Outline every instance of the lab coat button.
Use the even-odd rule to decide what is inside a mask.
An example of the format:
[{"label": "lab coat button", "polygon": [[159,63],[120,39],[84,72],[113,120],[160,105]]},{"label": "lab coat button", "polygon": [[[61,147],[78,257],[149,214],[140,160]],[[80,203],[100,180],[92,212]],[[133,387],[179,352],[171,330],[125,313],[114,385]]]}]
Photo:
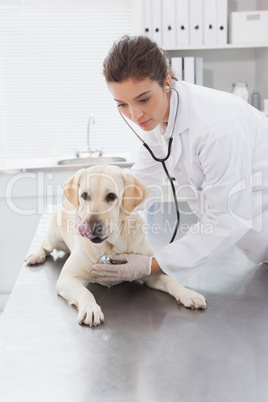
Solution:
[{"label": "lab coat button", "polygon": [[180,173],[181,171],[181,169],[177,167],[174,169],[174,173]]},{"label": "lab coat button", "polygon": [[245,254],[249,254],[249,250],[243,250],[244,255]]}]

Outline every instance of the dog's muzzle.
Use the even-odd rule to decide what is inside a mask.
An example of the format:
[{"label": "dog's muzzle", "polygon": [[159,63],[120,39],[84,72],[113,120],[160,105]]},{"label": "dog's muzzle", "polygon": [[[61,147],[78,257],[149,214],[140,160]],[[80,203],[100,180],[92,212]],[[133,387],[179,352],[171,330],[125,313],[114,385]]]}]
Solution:
[{"label": "dog's muzzle", "polygon": [[84,237],[88,238],[91,242],[96,243],[101,243],[107,239],[107,236],[105,235],[104,226],[102,222],[96,219],[89,219],[91,220],[86,220],[82,221],[78,227],[78,230],[80,234]]}]

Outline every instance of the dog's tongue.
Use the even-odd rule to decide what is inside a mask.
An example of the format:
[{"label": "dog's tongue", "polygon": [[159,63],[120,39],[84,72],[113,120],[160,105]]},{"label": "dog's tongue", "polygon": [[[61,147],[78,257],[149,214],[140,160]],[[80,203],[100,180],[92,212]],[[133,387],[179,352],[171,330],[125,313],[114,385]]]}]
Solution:
[{"label": "dog's tongue", "polygon": [[80,234],[84,237],[91,239],[98,237],[92,234],[87,221],[85,220],[78,226],[78,230]]}]

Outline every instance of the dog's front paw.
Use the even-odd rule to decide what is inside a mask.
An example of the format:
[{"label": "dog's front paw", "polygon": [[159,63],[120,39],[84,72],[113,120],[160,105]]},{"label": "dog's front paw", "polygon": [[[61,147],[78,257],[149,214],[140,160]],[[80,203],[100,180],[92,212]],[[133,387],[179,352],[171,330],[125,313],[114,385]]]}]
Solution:
[{"label": "dog's front paw", "polygon": [[95,327],[99,325],[104,322],[104,315],[99,305],[95,303],[96,304],[93,304],[82,307],[79,308],[78,321],[78,323],[82,325],[82,324],[89,325],[90,327],[94,326]]},{"label": "dog's front paw", "polygon": [[43,263],[45,260],[47,255],[45,250],[41,247],[37,250],[37,251],[29,255],[25,260],[25,261],[28,266]]},{"label": "dog's front paw", "polygon": [[186,307],[193,309],[206,309],[207,305],[207,303],[204,297],[200,294],[194,291],[188,289],[184,289],[180,296],[177,300],[177,302],[182,304]]}]

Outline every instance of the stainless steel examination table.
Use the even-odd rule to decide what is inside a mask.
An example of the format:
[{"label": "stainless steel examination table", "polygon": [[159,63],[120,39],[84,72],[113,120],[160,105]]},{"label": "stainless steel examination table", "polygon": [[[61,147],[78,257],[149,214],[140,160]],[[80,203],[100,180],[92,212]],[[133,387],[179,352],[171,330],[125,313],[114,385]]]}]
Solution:
[{"label": "stainless steel examination table", "polygon": [[[256,266],[237,250],[233,249],[221,258],[205,266],[190,277],[185,285],[205,295],[209,303],[206,311],[191,310],[178,305],[172,297],[162,292],[150,289],[138,281],[119,285],[109,289],[98,285],[89,285],[106,317],[106,323],[94,329],[77,324],[77,310],[56,294],[55,284],[63,264],[67,257],[61,253],[55,253],[43,264],[35,268],[23,266],[19,276],[0,321],[0,401],[57,402],[107,402],[111,401],[134,402],[171,402],[176,401],[189,402],[257,402],[268,401],[268,264]],[[155,230],[147,236],[155,249],[167,243],[172,235],[163,231],[168,219],[173,224],[174,216],[170,204],[164,204],[156,214],[147,214],[148,221]],[[43,216],[32,245],[32,249],[41,241],[49,217]]]}]

